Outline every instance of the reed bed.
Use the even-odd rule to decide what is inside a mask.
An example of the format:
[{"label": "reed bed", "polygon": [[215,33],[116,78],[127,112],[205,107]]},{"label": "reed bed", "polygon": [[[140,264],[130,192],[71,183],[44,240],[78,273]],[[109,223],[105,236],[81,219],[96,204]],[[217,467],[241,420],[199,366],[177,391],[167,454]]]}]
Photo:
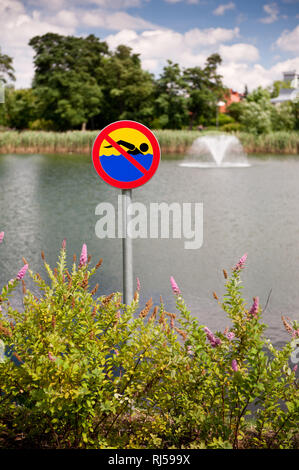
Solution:
[{"label": "reed bed", "polygon": [[267,134],[256,135],[244,132],[237,134],[237,136],[240,140],[246,152],[250,154],[252,153],[259,154],[285,154],[294,155],[299,154],[299,132],[280,131],[278,132],[274,132]]},{"label": "reed bed", "polygon": [[[77,153],[90,155],[94,141],[100,130],[96,131],[72,131],[64,132],[32,131],[8,131],[0,132],[0,153],[17,153],[21,154],[36,153]],[[240,140],[246,152],[250,154],[299,154],[299,133],[294,131],[292,132],[284,131],[258,135],[242,132],[236,134]],[[182,154],[188,149],[195,139],[207,133],[206,132],[183,130],[155,130],[154,132],[160,144],[161,149],[163,153],[171,153]]]}]

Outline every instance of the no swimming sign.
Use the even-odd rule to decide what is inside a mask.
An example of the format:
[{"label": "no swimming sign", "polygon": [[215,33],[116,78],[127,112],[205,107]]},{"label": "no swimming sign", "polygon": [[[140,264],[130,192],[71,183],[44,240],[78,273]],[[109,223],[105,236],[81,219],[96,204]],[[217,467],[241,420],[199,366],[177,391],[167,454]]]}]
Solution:
[{"label": "no swimming sign", "polygon": [[155,136],[146,126],[134,121],[118,121],[109,125],[102,130],[97,137],[93,145],[92,156],[94,166],[96,171],[103,180],[112,186],[123,189],[130,189],[138,187],[150,180],[157,170],[160,162],[160,149],[159,144]]}]

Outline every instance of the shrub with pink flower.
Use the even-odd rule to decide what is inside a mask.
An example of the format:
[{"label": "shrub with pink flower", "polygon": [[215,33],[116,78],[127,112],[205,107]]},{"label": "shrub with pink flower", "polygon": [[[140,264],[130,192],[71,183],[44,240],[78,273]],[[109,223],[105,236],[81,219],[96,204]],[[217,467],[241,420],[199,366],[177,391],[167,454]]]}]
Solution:
[{"label": "shrub with pink flower", "polygon": [[3,241],[4,237],[4,232],[2,232],[4,231],[0,232],[0,245]]}]

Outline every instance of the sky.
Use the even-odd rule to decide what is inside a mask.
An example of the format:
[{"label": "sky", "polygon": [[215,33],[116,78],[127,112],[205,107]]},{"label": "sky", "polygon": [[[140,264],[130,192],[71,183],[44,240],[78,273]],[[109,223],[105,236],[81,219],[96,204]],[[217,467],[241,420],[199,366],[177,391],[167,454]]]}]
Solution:
[{"label": "sky", "polygon": [[213,53],[218,52],[223,60],[219,70],[227,87],[243,92],[246,83],[250,91],[260,85],[266,87],[276,80],[282,79],[282,71],[295,70],[299,73],[299,0],[236,0],[232,1],[226,0],[0,0],[0,41],[1,53],[13,56],[17,88],[30,87],[34,72],[33,51],[28,42],[34,36],[52,32],[67,35],[85,36],[92,33],[102,40],[106,40],[112,50],[120,44],[126,44],[139,54],[144,68],[158,77],[169,59],[183,67],[203,66],[207,57]]}]

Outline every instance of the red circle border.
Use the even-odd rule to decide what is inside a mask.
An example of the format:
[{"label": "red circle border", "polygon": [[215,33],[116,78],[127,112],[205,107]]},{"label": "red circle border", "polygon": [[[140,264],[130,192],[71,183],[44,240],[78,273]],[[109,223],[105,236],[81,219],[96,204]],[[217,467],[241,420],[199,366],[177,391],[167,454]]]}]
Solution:
[{"label": "red circle border", "polygon": [[[120,189],[131,189],[136,188],[144,184],[150,180],[157,170],[160,162],[160,147],[157,139],[150,129],[145,126],[144,125],[134,121],[122,120],[110,124],[101,130],[94,142],[92,150],[92,158],[94,167],[99,176],[107,183]],[[153,151],[153,161],[151,167],[143,176],[136,180],[127,182],[119,181],[109,176],[104,170],[100,161],[99,154],[100,146],[107,135],[111,132],[121,128],[129,128],[138,130],[146,136],[152,145]]]}]

